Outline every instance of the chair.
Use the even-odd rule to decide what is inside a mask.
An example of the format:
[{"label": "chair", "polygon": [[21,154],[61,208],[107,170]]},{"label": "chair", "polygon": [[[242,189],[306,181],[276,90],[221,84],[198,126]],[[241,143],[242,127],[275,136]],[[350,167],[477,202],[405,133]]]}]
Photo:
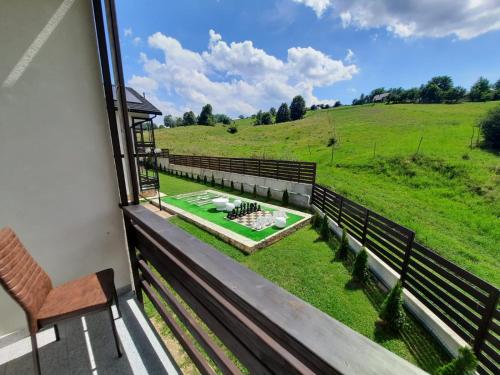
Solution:
[{"label": "chair", "polygon": [[0,283],[11,297],[21,306],[25,313],[31,338],[33,360],[35,374],[39,375],[41,373],[36,333],[43,328],[53,326],[57,342],[60,338],[56,323],[66,319],[80,317],[89,313],[108,310],[118,356],[122,356],[119,340],[111,308],[113,301],[115,302],[119,316],[121,317],[116,290],[114,284],[114,273],[112,269],[108,269],[68,282],[57,287],[53,287],[49,276],[32,257],[22,244],[12,229],[3,227],[0,231]]}]

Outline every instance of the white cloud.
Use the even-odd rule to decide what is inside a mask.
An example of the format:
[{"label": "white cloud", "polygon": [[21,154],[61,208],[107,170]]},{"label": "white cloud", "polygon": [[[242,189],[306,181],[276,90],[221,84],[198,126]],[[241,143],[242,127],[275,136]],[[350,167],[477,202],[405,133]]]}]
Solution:
[{"label": "white cloud", "polygon": [[133,37],[132,43],[136,46],[140,45],[142,43],[142,39],[139,37],[135,37],[134,39]]},{"label": "white cloud", "polygon": [[[172,101],[182,102],[182,111],[190,109],[197,113],[205,103],[211,103],[216,112],[223,112],[233,116],[254,113],[258,110],[278,105],[284,101],[289,102],[293,96],[301,94],[309,104],[322,102],[333,104],[336,100],[330,99],[322,101],[316,98],[313,93],[315,87],[327,86],[342,80],[349,80],[358,70],[354,64],[346,65],[340,60],[333,59],[325,54],[310,47],[294,47],[289,49],[286,62],[255,47],[251,41],[226,43],[219,34],[210,29],[208,49],[200,53],[186,49],[175,39],[158,32],[148,37],[148,46],[163,51],[163,59],[158,60],[141,53],[141,59],[145,75],[132,77],[127,84],[147,93],[154,104],[158,104],[164,113],[180,113],[179,109],[172,110]],[[167,97],[168,101],[159,104],[160,97]]]},{"label": "white cloud", "polygon": [[131,28],[125,28],[124,31],[124,36],[132,36],[133,32]]},{"label": "white cloud", "polygon": [[355,59],[355,53],[350,49],[348,49],[347,52],[346,57],[344,59],[345,62],[350,63]]},{"label": "white cloud", "polygon": [[414,37],[436,37],[455,36],[461,39],[470,39],[493,30],[500,30],[500,1],[494,0],[393,0],[293,0],[292,1],[301,3],[312,8],[319,17],[328,9],[332,10],[340,19],[343,27],[353,26],[364,29],[377,28],[384,28],[395,35],[403,38]]},{"label": "white cloud", "polygon": [[291,0],[297,3],[300,3],[313,9],[317,16],[321,17],[327,8],[328,8],[333,4],[333,0]]}]

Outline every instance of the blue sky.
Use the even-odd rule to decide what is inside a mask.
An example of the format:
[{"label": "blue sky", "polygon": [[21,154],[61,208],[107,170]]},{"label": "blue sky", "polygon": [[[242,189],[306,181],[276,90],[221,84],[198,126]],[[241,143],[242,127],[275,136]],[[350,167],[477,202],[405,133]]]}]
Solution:
[{"label": "blue sky", "polygon": [[117,4],[125,77],[128,84],[143,92],[166,114],[181,115],[186,109],[199,113],[202,105],[210,101],[216,113],[226,113],[235,116],[275,107],[297,94],[304,95],[308,104],[339,101],[350,104],[352,99],[377,87],[409,87],[421,85],[434,75],[449,74],[456,84],[468,88],[481,75],[493,81],[500,79],[500,0],[408,0],[404,2],[396,0],[218,0],[148,1],[119,0]]}]

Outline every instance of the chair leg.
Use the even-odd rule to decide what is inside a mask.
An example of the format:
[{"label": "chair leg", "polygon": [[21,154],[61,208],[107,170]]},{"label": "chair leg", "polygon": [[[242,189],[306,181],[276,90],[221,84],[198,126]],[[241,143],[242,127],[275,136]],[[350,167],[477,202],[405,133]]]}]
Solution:
[{"label": "chair leg", "polygon": [[119,302],[117,292],[115,286],[113,289],[113,296],[114,300],[118,315],[118,318],[121,318],[122,316],[121,311],[119,306]]},{"label": "chair leg", "polygon": [[60,336],[58,326],[56,323],[54,326],[54,330],[56,341],[60,341]]},{"label": "chair leg", "polygon": [[32,352],[33,360],[34,374],[37,375],[41,375],[41,371],[40,364],[38,348],[37,342],[36,333],[32,334],[31,333],[31,338]]},{"label": "chair leg", "polygon": [[109,315],[111,323],[113,333],[115,342],[116,348],[118,355],[118,357],[122,357],[122,352],[120,346],[120,341],[117,332],[115,322],[112,311],[111,306],[110,306],[108,310]]}]

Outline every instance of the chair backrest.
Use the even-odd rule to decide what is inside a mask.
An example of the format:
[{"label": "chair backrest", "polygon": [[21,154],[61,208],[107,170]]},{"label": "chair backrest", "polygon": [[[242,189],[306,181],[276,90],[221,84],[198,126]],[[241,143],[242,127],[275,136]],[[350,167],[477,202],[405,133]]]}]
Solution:
[{"label": "chair backrest", "polygon": [[7,292],[23,309],[27,315],[30,332],[35,333],[38,329],[36,320],[36,316],[52,287],[52,283],[50,278],[29,253],[11,228],[7,227],[0,229],[0,282]]}]

